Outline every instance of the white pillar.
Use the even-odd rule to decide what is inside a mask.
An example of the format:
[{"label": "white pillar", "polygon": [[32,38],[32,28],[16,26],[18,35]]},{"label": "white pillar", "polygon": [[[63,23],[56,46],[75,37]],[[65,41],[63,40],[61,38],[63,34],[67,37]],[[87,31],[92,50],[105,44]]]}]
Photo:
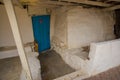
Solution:
[{"label": "white pillar", "polygon": [[32,80],[31,72],[29,66],[26,55],[25,56],[25,52],[22,41],[19,30],[16,17],[15,14],[14,7],[13,9],[12,1],[10,0],[3,0],[5,5],[5,6],[8,16],[10,23],[14,38],[17,48],[20,58],[22,65],[23,70],[25,71],[25,75],[27,79],[28,80]]}]

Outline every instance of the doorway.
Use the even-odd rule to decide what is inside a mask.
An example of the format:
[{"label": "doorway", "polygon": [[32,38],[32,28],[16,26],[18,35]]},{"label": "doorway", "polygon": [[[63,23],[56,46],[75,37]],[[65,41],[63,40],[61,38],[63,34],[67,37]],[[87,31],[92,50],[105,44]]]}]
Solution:
[{"label": "doorway", "polygon": [[34,38],[35,40],[38,44],[38,51],[40,52],[50,49],[50,15],[43,15],[41,16],[32,16],[32,22],[33,28]]}]

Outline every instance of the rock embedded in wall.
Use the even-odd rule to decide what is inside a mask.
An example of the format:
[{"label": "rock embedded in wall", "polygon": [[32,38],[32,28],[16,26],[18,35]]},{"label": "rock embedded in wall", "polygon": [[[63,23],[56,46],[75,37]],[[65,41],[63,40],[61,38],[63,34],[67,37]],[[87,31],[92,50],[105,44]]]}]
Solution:
[{"label": "rock embedded in wall", "polygon": [[64,42],[60,41],[57,37],[53,37],[52,42],[52,46],[55,51],[61,54],[62,53],[67,49],[67,47]]}]

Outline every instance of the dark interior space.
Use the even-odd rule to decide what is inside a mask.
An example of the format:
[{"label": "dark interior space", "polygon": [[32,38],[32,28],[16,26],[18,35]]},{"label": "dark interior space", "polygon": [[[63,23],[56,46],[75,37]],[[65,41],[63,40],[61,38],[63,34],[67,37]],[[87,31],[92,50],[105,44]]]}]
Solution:
[{"label": "dark interior space", "polygon": [[120,38],[120,9],[116,9],[118,10],[115,10],[115,16],[116,14],[115,18],[116,20],[114,28],[114,32],[116,36],[116,38]]}]

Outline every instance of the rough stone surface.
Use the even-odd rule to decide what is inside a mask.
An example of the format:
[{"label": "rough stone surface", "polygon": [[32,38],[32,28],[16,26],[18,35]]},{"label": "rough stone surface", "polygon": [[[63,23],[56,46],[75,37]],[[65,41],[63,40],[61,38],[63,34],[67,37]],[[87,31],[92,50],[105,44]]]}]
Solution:
[{"label": "rough stone surface", "polygon": [[53,49],[58,53],[60,53],[60,54],[64,52],[67,48],[67,46],[63,43],[65,42],[59,41],[61,40],[56,37],[53,37],[52,44]]}]

